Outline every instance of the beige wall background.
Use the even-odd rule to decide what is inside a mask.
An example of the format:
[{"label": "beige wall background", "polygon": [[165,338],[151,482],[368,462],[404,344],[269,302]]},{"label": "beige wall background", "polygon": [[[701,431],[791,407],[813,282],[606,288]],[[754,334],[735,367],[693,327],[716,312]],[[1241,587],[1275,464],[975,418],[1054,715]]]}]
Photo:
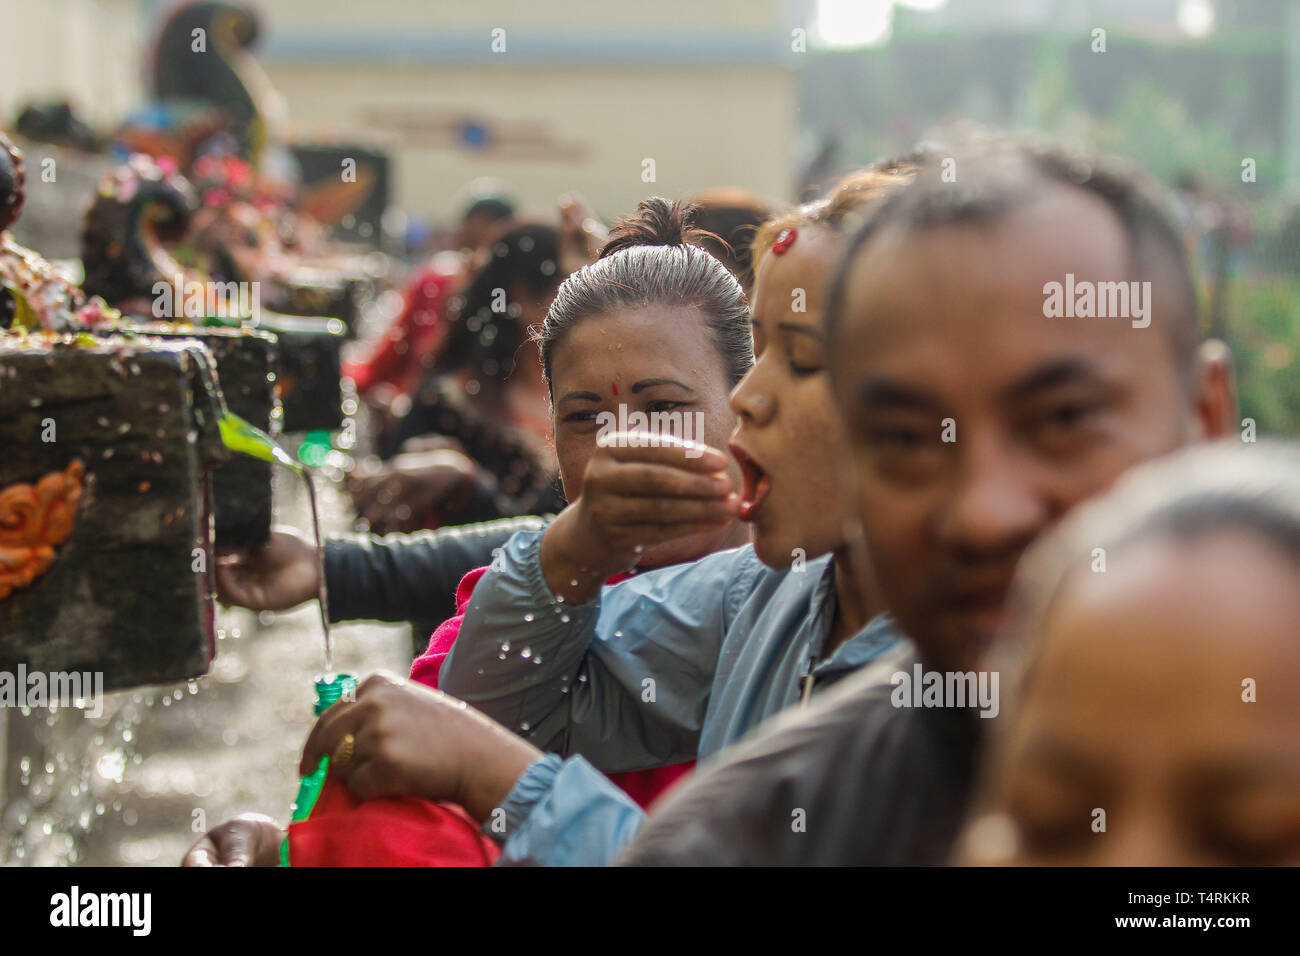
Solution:
[{"label": "beige wall background", "polygon": [[[393,157],[393,201],[406,212],[445,221],[454,215],[477,176],[497,178],[532,212],[546,211],[563,191],[579,191],[602,215],[620,215],[648,194],[683,195],[714,186],[743,186],[771,199],[786,199],[792,189],[796,102],[791,30],[804,25],[802,0],[261,0],[264,34],[257,48],[258,59],[283,101],[285,132],[299,139],[361,141],[388,149]],[[69,96],[87,119],[105,127],[144,101],[143,58],[155,15],[167,5],[152,0],[0,0],[0,34],[0,106],[6,119],[29,97]],[[465,143],[464,129],[480,130],[487,139],[479,149]],[[645,159],[654,159],[655,182],[642,181]]]},{"label": "beige wall background", "polygon": [[96,125],[113,123],[128,110],[143,101],[142,75],[143,29],[147,0],[0,0],[0,123],[8,124],[19,107],[32,99],[68,98],[73,101],[82,117]]},{"label": "beige wall background", "polygon": [[[567,191],[579,191],[600,213],[611,214],[629,209],[650,194],[683,195],[720,184],[744,186],[771,198],[784,198],[791,186],[788,117],[795,107],[786,76],[776,73],[746,77],[729,70],[674,71],[648,68],[605,70],[534,68],[498,74],[457,69],[391,68],[380,73],[360,68],[343,77],[337,69],[307,66],[274,69],[271,77],[285,98],[294,132],[306,138],[369,137],[389,144],[396,156],[394,198],[401,208],[445,218],[461,203],[470,180],[483,176],[498,178],[536,212]],[[406,110],[409,117],[467,117],[510,131],[534,128],[548,146],[476,151],[449,142],[421,145],[424,135],[400,136],[372,119],[383,110]],[[644,160],[654,160],[654,183],[643,182]]]}]

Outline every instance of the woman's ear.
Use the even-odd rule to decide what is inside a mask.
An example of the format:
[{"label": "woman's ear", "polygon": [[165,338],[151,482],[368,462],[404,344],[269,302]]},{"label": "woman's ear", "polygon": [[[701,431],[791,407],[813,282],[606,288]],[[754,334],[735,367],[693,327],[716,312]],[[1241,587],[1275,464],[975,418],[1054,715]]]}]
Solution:
[{"label": "woman's ear", "polygon": [[1222,438],[1237,432],[1239,412],[1235,384],[1235,368],[1231,351],[1224,341],[1215,339],[1203,342],[1199,348],[1197,392],[1195,399],[1195,412],[1201,439],[1208,440]]}]

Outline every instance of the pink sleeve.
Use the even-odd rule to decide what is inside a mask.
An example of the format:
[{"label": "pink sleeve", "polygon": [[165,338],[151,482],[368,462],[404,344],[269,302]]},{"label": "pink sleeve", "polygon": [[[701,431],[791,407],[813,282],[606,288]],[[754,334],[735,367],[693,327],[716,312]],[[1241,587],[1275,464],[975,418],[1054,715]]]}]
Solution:
[{"label": "pink sleeve", "polygon": [[438,688],[438,675],[443,661],[449,654],[459,634],[465,611],[477,582],[488,569],[484,567],[469,571],[462,579],[457,589],[456,600],[457,614],[442,623],[432,634],[426,651],[412,663],[409,679],[434,688]]}]

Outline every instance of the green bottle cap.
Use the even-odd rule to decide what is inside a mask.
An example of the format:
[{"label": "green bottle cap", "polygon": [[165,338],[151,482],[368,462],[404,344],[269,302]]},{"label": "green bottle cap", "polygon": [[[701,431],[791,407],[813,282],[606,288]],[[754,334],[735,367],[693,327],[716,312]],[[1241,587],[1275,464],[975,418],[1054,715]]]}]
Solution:
[{"label": "green bottle cap", "polygon": [[354,699],[357,687],[357,681],[354,676],[347,674],[329,674],[318,679],[315,684],[316,698],[314,709],[315,715],[319,716],[334,703],[341,699]]}]

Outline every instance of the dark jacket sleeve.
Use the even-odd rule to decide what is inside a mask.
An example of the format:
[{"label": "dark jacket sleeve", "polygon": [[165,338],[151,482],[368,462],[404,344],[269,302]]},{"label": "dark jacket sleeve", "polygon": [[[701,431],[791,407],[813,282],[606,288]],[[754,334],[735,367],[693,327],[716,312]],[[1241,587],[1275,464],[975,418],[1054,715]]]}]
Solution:
[{"label": "dark jacket sleeve", "polygon": [[480,469],[474,480],[468,499],[455,513],[448,516],[449,521],[458,525],[477,523],[518,516],[556,514],[566,506],[558,474],[554,474],[540,486],[521,496],[511,495],[502,490],[494,477]]},{"label": "dark jacket sleeve", "polygon": [[912,661],[892,655],[849,679],[804,710],[788,711],[763,724],[745,739],[700,765],[693,777],[669,793],[655,808],[618,860],[619,865],[663,866],[808,865],[924,865],[944,862],[965,809],[976,743],[966,716],[947,711],[902,710],[891,705],[890,671],[910,669]]},{"label": "dark jacket sleeve", "polygon": [[494,550],[501,547],[516,531],[541,529],[547,520],[533,515],[408,534],[391,534],[383,537],[359,534],[331,536],[326,543],[325,568],[331,622],[363,619],[391,622],[408,622],[427,631],[427,622],[439,622],[456,614],[455,592],[461,578],[469,570],[491,564]]}]

